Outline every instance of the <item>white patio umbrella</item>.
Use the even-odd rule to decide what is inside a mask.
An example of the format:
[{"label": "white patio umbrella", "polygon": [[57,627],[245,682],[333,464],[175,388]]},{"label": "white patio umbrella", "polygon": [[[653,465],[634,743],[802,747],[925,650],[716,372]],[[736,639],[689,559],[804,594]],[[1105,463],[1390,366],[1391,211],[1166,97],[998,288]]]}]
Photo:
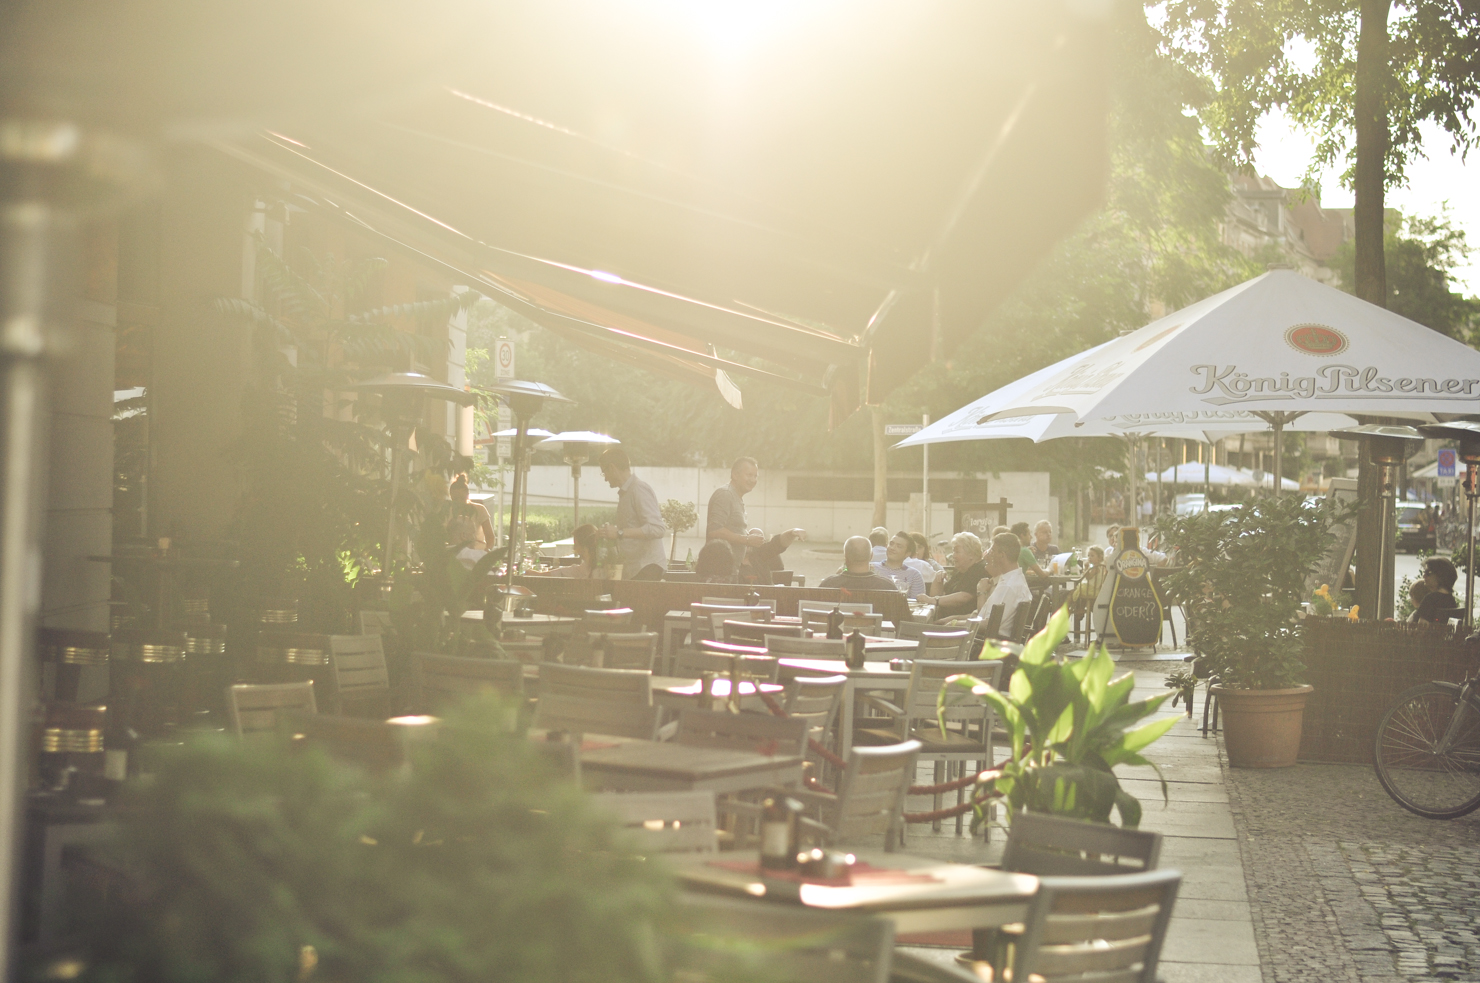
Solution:
[{"label": "white patio umbrella", "polygon": [[[1160,480],[1166,483],[1203,484],[1221,487],[1273,487],[1273,473],[1266,472],[1261,480],[1256,480],[1255,474],[1249,470],[1222,465],[1193,462],[1188,462],[1165,469],[1162,473],[1149,472],[1144,476],[1149,483]],[[1281,478],[1281,490],[1299,490],[1300,484],[1292,479]]]},{"label": "white patio umbrella", "polygon": [[[1032,386],[1019,387],[1005,400],[992,393],[979,402],[990,408],[989,418],[1049,413],[1070,415],[1077,423],[1136,414],[1243,410],[1263,419],[1278,433],[1307,413],[1364,414],[1426,420],[1437,414],[1462,414],[1480,411],[1480,352],[1384,309],[1290,271],[1276,269],[1052,367],[1058,371],[1035,373]],[[1283,456],[1276,440],[1276,474]]]}]

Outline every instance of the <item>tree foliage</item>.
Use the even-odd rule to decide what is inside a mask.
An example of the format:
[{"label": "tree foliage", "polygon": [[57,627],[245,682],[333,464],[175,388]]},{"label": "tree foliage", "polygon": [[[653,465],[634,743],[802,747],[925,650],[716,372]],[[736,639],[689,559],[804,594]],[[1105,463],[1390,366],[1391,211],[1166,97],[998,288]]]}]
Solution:
[{"label": "tree foliage", "polygon": [[[1390,225],[1385,234],[1387,308],[1449,337],[1468,343],[1473,341],[1474,322],[1480,311],[1480,302],[1451,290],[1450,272],[1462,263],[1469,253],[1463,230],[1455,228],[1446,217],[1430,218],[1410,216]],[[1350,292],[1354,281],[1354,249],[1349,241],[1339,249],[1331,264],[1340,277],[1339,287]]]},{"label": "tree foliage", "polygon": [[[1310,174],[1346,161],[1343,184],[1351,185],[1354,162],[1354,94],[1361,0],[1173,0],[1164,6],[1167,48],[1186,64],[1212,79],[1213,88],[1201,114],[1221,153],[1231,161],[1248,164],[1257,148],[1257,127],[1264,112],[1277,107],[1320,137]],[[1461,152],[1469,149],[1475,137],[1471,115],[1480,86],[1480,6],[1455,0],[1406,0],[1393,6],[1388,25],[1389,80],[1384,95],[1389,134],[1383,166],[1387,188],[1402,185],[1407,164],[1423,151],[1421,133],[1424,123],[1438,124]]]}]

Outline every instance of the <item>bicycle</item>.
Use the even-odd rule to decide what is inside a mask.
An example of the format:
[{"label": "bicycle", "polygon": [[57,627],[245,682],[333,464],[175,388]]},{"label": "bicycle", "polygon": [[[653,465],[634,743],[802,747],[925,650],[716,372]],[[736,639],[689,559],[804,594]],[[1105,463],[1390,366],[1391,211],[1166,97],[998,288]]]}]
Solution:
[{"label": "bicycle", "polygon": [[1480,675],[1469,675],[1460,685],[1437,680],[1406,690],[1382,718],[1376,735],[1374,766],[1379,781],[1390,796],[1405,809],[1428,819],[1454,819],[1480,809]]}]

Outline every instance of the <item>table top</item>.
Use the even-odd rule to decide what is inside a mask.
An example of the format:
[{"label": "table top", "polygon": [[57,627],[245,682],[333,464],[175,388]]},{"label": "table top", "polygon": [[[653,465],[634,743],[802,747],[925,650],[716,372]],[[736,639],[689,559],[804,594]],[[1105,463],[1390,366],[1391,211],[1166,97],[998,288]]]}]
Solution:
[{"label": "table top", "polygon": [[612,739],[590,735],[583,741],[580,757],[582,770],[613,772],[696,782],[782,768],[800,768],[803,758],[795,755],[768,755],[748,750],[696,746],[666,742]]},{"label": "table top", "polygon": [[[506,628],[518,628],[538,625],[542,626],[573,625],[579,621],[577,617],[545,614],[530,614],[532,615],[513,617],[505,616],[502,620],[502,625]],[[462,616],[463,620],[480,622],[484,620],[484,612],[480,609],[471,609],[464,612]]]},{"label": "table top", "polygon": [[[652,679],[652,689],[655,694],[660,692],[677,697],[698,697],[702,683],[700,679],[654,675]],[[731,682],[727,677],[718,676],[713,679],[710,691],[711,696],[718,698],[726,698],[730,695]],[[760,683],[760,692],[773,695],[783,693],[785,686],[774,683]],[[756,694],[757,683],[742,680],[740,684],[742,697]]]},{"label": "table top", "polygon": [[851,669],[841,660],[781,657],[779,661],[783,665],[856,678],[895,678],[908,681],[910,673],[907,667],[902,671],[892,670],[888,661],[866,661],[862,669]]},{"label": "table top", "polygon": [[916,875],[902,877],[864,871],[855,876],[851,884],[841,885],[763,878],[757,866],[752,872],[734,869],[737,862],[758,865],[759,853],[754,850],[719,854],[672,855],[669,859],[683,887],[745,896],[797,901],[808,907],[883,912],[989,903],[1020,904],[1032,898],[1039,886],[1035,876],[937,860],[908,854],[868,850],[853,851],[859,860],[872,867]]}]

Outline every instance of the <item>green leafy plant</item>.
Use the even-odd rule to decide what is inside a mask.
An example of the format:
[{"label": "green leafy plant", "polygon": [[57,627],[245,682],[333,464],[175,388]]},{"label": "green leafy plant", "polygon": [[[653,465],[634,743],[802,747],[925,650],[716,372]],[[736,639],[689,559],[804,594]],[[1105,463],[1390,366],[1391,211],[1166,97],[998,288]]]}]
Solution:
[{"label": "green leafy plant", "polygon": [[488,980],[654,983],[666,979],[664,956],[683,926],[671,879],[657,859],[638,856],[620,830],[531,743],[500,728],[504,706],[485,696],[448,712],[434,739],[407,741],[408,769],[374,774],[293,744],[286,733],[255,742],[207,733],[161,751],[152,780],[130,782],[115,818],[121,830],[115,858],[136,888],[127,902],[109,906],[83,924],[81,980],[102,983],[200,983],[207,980],[247,983],[483,983]]},{"label": "green leafy plant", "polygon": [[1157,528],[1182,558],[1183,568],[1165,578],[1168,588],[1180,598],[1188,617],[1188,638],[1192,649],[1205,659],[1206,674],[1218,676],[1222,686],[1239,689],[1276,689],[1301,685],[1303,643],[1296,614],[1305,599],[1305,582],[1331,541],[1331,525],[1340,517],[1340,507],[1330,503],[1311,505],[1293,496],[1252,501],[1237,510],[1164,517]]},{"label": "green leafy plant", "polygon": [[[1005,693],[970,675],[953,676],[937,698],[944,730],[944,708],[965,693],[990,704],[1010,738],[1010,758],[1001,768],[987,773],[982,783],[989,794],[1005,798],[1012,812],[1027,810],[1107,823],[1115,810],[1122,826],[1138,827],[1142,813],[1140,801],[1121,788],[1114,769],[1120,765],[1151,766],[1161,778],[1160,769],[1139,753],[1169,730],[1179,719],[1173,715],[1128,729],[1157,710],[1170,694],[1131,702],[1134,678],[1130,673],[1112,680],[1115,664],[1103,647],[1091,650],[1083,659],[1060,664],[1053,653],[1070,629],[1068,607],[1064,607],[1027,643]],[[983,821],[980,806],[973,827]]]},{"label": "green leafy plant", "polygon": [[676,552],[676,541],[678,535],[694,527],[698,522],[698,514],[695,504],[691,502],[684,502],[674,499],[669,499],[660,506],[660,513],[665,524],[672,532],[671,538],[670,561],[674,559]]}]

